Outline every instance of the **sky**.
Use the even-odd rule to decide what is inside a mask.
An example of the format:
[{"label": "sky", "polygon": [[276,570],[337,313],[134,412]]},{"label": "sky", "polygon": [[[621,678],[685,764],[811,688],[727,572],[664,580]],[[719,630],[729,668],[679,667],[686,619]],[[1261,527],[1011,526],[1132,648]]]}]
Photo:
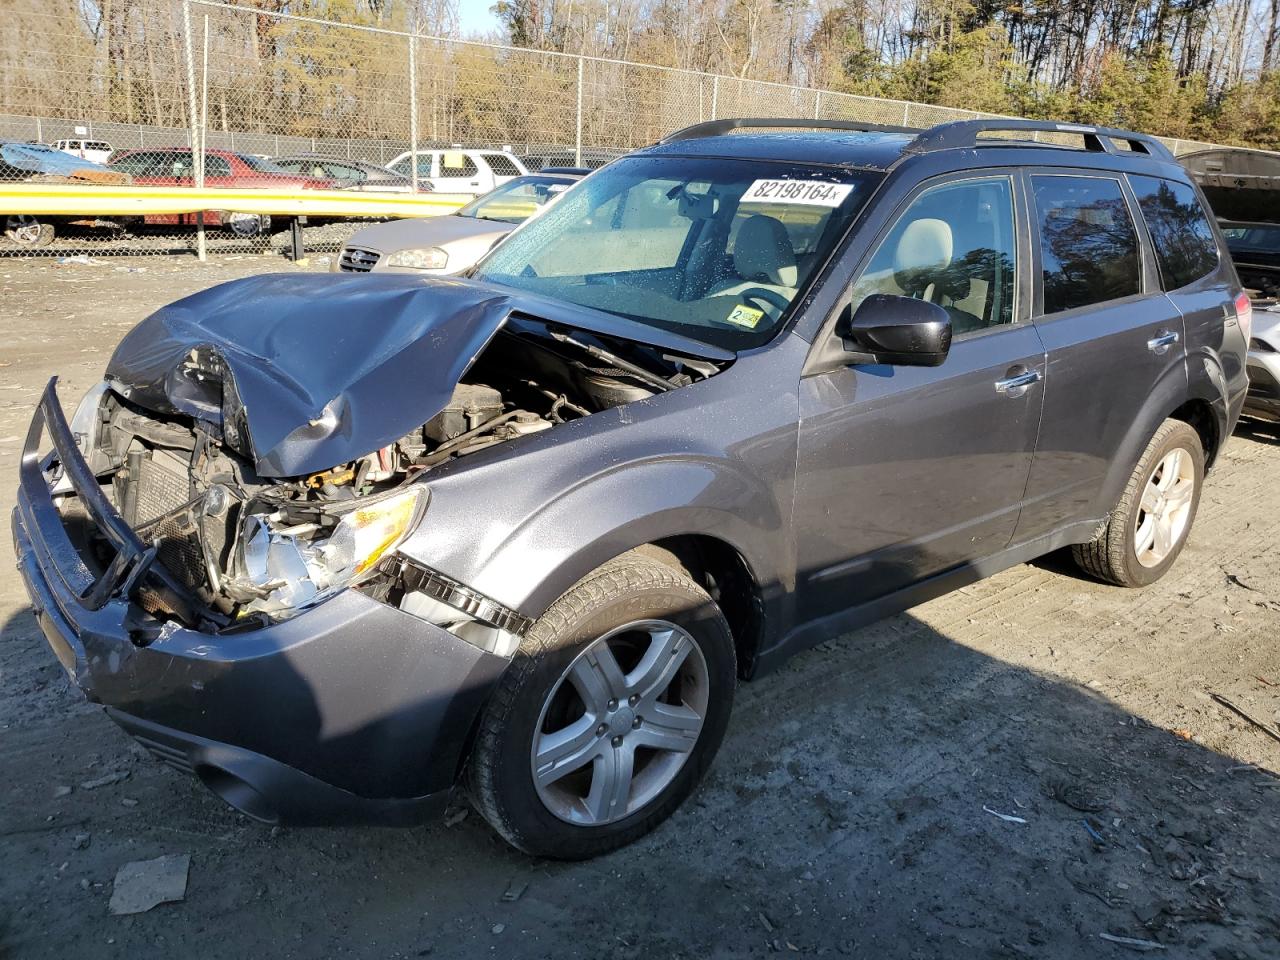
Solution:
[{"label": "sky", "polygon": [[494,0],[459,0],[458,7],[459,24],[461,32],[464,36],[490,33],[498,29],[498,21],[491,11]]}]

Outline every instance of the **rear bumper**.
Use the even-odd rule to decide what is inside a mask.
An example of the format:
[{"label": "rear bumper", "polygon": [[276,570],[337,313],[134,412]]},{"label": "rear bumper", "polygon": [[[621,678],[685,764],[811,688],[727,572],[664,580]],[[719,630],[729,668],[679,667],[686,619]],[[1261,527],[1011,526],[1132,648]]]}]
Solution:
[{"label": "rear bumper", "polygon": [[[430,815],[446,803],[478,712],[507,663],[433,625],[352,590],[295,617],[259,629],[206,633],[169,622],[138,627],[148,619],[130,595],[138,581],[127,568],[103,597],[101,588],[108,574],[94,581],[70,543],[41,471],[25,469],[12,524],[16,556],[37,619],[55,655],[90,700],[107,705],[109,716],[162,759],[195,775],[227,801],[257,819],[295,823],[406,822]],[[61,459],[83,463],[76,449],[65,450],[66,426],[55,398],[36,415],[47,418]],[[36,462],[30,436],[23,465]],[[67,470],[78,493],[84,479]]]}]

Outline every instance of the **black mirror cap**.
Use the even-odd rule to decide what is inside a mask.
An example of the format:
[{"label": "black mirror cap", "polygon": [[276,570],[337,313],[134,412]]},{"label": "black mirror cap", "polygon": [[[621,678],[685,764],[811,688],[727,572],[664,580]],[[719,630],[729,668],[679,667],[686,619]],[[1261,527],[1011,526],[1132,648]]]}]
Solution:
[{"label": "black mirror cap", "polygon": [[856,361],[897,365],[938,366],[946,359],[952,340],[951,318],[941,306],[924,300],[888,294],[873,294],[864,299],[849,321],[844,334],[847,349],[860,358]]}]

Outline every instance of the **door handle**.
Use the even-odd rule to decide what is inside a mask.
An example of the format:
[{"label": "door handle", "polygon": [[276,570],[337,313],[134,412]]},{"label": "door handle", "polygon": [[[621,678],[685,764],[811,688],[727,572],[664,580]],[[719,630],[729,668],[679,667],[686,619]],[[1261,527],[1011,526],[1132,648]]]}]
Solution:
[{"label": "door handle", "polygon": [[996,381],[994,385],[996,392],[1007,397],[1016,398],[1022,396],[1030,386],[1042,379],[1039,371],[1033,369]]},{"label": "door handle", "polygon": [[1167,331],[1160,331],[1154,338],[1147,340],[1147,348],[1152,352],[1158,355],[1162,355],[1174,344],[1180,340],[1180,336],[1177,332]]}]

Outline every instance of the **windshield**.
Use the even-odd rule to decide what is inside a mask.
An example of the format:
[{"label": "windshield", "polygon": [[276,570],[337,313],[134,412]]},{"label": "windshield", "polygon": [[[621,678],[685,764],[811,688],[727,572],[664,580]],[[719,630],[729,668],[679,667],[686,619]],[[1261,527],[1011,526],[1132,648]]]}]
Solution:
[{"label": "windshield", "polygon": [[522,176],[507,183],[461,208],[456,215],[466,217],[512,223],[521,223],[549,200],[563,192],[577,180],[572,178],[549,176]]},{"label": "windshield", "polygon": [[833,168],[754,160],[637,157],[620,160],[592,175],[542,214],[518,229],[475,268],[474,277],[617,314],[731,350],[767,343],[783,324],[790,306],[862,206],[879,175]]}]

